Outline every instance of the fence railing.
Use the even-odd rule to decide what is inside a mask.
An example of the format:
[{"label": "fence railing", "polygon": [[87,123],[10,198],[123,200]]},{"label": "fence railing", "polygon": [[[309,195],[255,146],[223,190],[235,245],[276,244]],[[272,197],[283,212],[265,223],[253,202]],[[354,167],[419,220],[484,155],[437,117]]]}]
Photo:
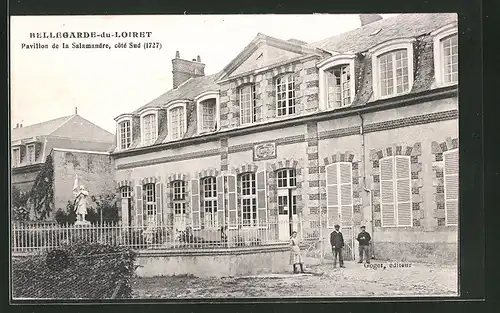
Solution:
[{"label": "fence railing", "polygon": [[78,225],[58,224],[12,223],[11,238],[12,251],[16,253],[31,252],[43,250],[50,250],[72,242],[79,239],[107,244],[126,246],[136,249],[198,249],[231,248],[272,245],[289,242],[289,229],[298,230],[299,241],[309,242],[318,240],[316,232],[303,231],[302,222],[279,221],[255,227],[245,227],[241,226],[236,229],[229,229],[225,227],[194,229],[188,226],[183,230],[178,230],[166,225],[158,226],[125,226],[118,223],[111,223],[95,224],[82,226]]}]

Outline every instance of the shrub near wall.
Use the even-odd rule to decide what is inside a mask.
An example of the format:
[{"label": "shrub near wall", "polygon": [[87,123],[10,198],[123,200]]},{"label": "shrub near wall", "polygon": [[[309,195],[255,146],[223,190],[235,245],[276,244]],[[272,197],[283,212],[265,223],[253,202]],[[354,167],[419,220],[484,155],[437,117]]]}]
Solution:
[{"label": "shrub near wall", "polygon": [[12,269],[12,295],[14,299],[32,298],[37,299],[94,299],[131,298],[131,280],[135,272],[134,265],[136,254],[128,248],[80,241],[49,253],[31,256],[13,260]]}]

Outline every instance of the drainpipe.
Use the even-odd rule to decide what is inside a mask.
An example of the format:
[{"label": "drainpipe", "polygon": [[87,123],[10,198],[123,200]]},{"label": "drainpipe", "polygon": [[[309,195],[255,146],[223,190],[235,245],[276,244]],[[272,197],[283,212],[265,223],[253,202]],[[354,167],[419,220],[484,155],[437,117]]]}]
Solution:
[{"label": "drainpipe", "polygon": [[[373,235],[374,237],[373,230],[374,229],[373,216],[372,193],[370,189],[366,187],[366,162],[365,158],[366,154],[365,142],[364,127],[364,119],[361,113],[358,112],[358,116],[360,117],[361,122],[360,126],[361,148],[362,170],[362,175],[363,187],[364,191],[368,193],[369,205],[371,213],[371,221],[370,221],[372,233],[371,235],[372,237],[371,244],[373,241]],[[371,246],[371,250],[370,248],[371,257],[374,258],[374,251],[372,243]]]}]

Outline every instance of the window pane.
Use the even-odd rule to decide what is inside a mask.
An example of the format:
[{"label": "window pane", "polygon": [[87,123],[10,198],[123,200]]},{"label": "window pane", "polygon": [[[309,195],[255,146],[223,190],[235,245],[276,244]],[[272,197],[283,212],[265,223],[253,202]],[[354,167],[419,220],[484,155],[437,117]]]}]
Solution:
[{"label": "window pane", "polygon": [[295,114],[295,85],[294,76],[288,74],[281,77],[276,80],[276,85],[277,107],[277,116],[283,116],[289,114]]}]

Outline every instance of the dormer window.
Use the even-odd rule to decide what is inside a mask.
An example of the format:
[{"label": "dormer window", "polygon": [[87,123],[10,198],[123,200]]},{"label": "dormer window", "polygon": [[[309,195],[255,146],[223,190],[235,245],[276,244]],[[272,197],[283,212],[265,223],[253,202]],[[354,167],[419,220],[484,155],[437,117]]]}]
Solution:
[{"label": "dormer window", "polygon": [[31,164],[35,163],[35,144],[30,144],[25,148],[27,148],[26,152],[27,156],[27,164]]},{"label": "dormer window", "polygon": [[277,108],[277,116],[282,116],[291,115],[296,113],[295,84],[294,74],[286,74],[276,79],[276,86]]},{"label": "dormer window", "polygon": [[21,159],[20,148],[18,147],[12,149],[12,167],[17,167],[19,166],[21,162]]},{"label": "dormer window", "polygon": [[169,132],[169,140],[178,140],[182,139],[187,129],[186,112],[186,103],[180,103],[172,106],[168,109]]},{"label": "dormer window", "polygon": [[379,99],[404,94],[411,90],[413,83],[413,39],[397,39],[388,41],[378,45],[370,50],[372,54],[373,90],[375,99]]},{"label": "dormer window", "polygon": [[434,36],[434,65],[436,82],[438,86],[445,86],[458,83],[458,31],[456,23],[452,23],[441,28],[432,33],[431,36]]},{"label": "dormer window", "polygon": [[143,141],[144,145],[153,145],[157,138],[157,130],[156,115],[154,114],[149,114],[144,116],[142,120],[143,122],[143,131],[144,139]]},{"label": "dormer window", "polygon": [[344,54],[340,55],[335,55],[317,64],[319,69],[320,101],[320,107],[324,109],[333,109],[348,106],[352,103],[355,95],[354,64],[355,55],[351,54]]},{"label": "dormer window", "polygon": [[120,149],[126,149],[130,147],[131,143],[131,122],[130,120],[126,120],[119,123],[119,143]]},{"label": "dormer window", "polygon": [[212,132],[217,130],[220,124],[219,113],[219,93],[216,91],[210,91],[205,93],[204,93],[195,98],[197,109],[197,124],[198,134],[203,133]]}]

